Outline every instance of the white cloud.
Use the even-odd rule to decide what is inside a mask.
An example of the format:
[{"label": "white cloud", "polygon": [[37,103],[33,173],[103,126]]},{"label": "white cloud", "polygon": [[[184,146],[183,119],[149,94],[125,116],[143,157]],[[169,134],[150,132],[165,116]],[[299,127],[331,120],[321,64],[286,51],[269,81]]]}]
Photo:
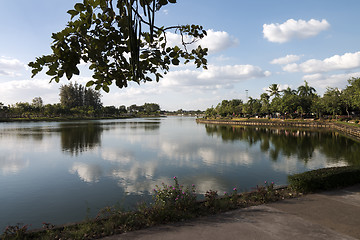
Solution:
[{"label": "white cloud", "polygon": [[[129,106],[133,104],[141,105],[147,102],[155,102],[159,104],[163,110],[176,110],[181,108],[186,109],[205,109],[223,99],[224,92],[226,92],[227,96],[231,98],[231,93],[228,89],[235,89],[240,84],[251,79],[257,80],[272,75],[269,71],[264,70],[257,66],[249,65],[229,65],[221,66],[209,65],[208,70],[198,69],[190,69],[176,68],[168,73],[158,82],[147,82],[144,84],[138,85],[134,83],[130,84],[128,88],[119,89],[115,86],[111,86],[110,94],[103,94],[102,100],[105,105],[112,105],[116,106],[123,105]],[[239,96],[234,94],[234,98]]]},{"label": "white cloud", "polygon": [[[246,80],[264,78],[270,75],[270,72],[253,65],[226,65],[220,66],[212,65],[208,65],[208,70],[192,68],[175,67],[161,79],[159,83],[155,81],[143,83],[140,85],[130,81],[128,88],[119,89],[114,83],[109,94],[102,92],[102,101],[105,106],[111,105],[118,106],[122,105],[129,106],[133,104],[141,105],[147,102],[154,102],[159,103],[163,110],[176,110],[180,108],[189,109],[205,109],[215,103],[217,99],[215,95],[220,96],[219,91],[224,91],[230,89],[234,89],[236,85]],[[53,82],[49,83],[50,78],[42,78],[38,77],[33,79],[12,80],[4,82],[0,82],[0,91],[1,101],[6,105],[18,102],[31,102],[34,97],[40,96],[45,104],[59,103],[59,89],[62,84],[68,84],[69,80],[63,79],[58,83]],[[75,76],[70,82],[75,81],[83,85],[92,78]],[[193,105],[195,101],[198,105]],[[200,101],[196,100],[203,99]]]},{"label": "white cloud", "polygon": [[6,104],[13,104],[17,102],[30,102],[35,97],[41,96],[45,104],[50,100],[52,102],[54,101],[58,102],[59,97],[59,85],[53,84],[49,84],[49,80],[32,79],[34,80],[17,80],[4,82],[0,83],[0,96],[2,97],[2,101]]},{"label": "white cloud", "polygon": [[[44,104],[53,103],[59,103],[59,89],[62,84],[66,84],[71,83],[63,78],[59,83],[53,82],[49,83],[50,78],[46,79],[34,78],[36,79],[31,79],[13,80],[4,82],[0,82],[0,92],[1,100],[5,105],[9,104],[13,104],[17,102],[31,102],[34,97],[40,96],[43,100]],[[75,77],[71,82],[77,82],[80,84],[84,85],[91,79],[89,78]]]},{"label": "white cloud", "polygon": [[307,61],[300,64],[293,63],[287,65],[283,67],[283,70],[289,72],[298,72],[311,73],[328,72],[338,70],[345,70],[352,69],[360,67],[360,52],[356,52],[354,53],[346,53],[342,55],[335,55],[331,57],[327,58],[323,60],[311,59]]},{"label": "white cloud", "polygon": [[294,55],[286,55],[285,57],[277,58],[278,59],[274,59],[269,63],[274,64],[276,64],[283,65],[292,63],[298,61],[301,57],[302,56]]},{"label": "white cloud", "polygon": [[[210,54],[211,53],[216,53],[237,45],[239,40],[232,36],[230,36],[227,32],[221,31],[215,31],[211,29],[207,31],[207,36],[193,44],[187,46],[187,50],[193,49],[200,45],[204,48],[208,48]],[[182,46],[182,40],[181,35],[173,33],[167,33],[167,42],[169,46]],[[192,38],[185,36],[184,37],[184,41],[187,42],[191,42]]]},{"label": "white cloud", "polygon": [[261,77],[265,77],[270,75],[270,72],[266,71],[264,71],[259,67],[251,65],[227,65],[225,66],[209,66],[208,70],[204,71],[203,71],[198,75],[198,79],[233,79],[240,80]]},{"label": "white cloud", "polygon": [[81,179],[86,182],[98,182],[103,173],[101,167],[97,165],[93,164],[92,165],[79,162],[75,162],[69,172],[73,174],[77,173],[80,178]]},{"label": "white cloud", "polygon": [[221,31],[215,31],[211,29],[207,31],[207,36],[200,40],[199,43],[201,46],[206,47],[209,49],[209,53],[213,53],[222,51],[223,50],[237,45],[238,43],[238,39],[229,35],[227,32]]},{"label": "white cloud", "polygon": [[272,74],[268,71],[263,71],[260,67],[251,65],[231,65],[221,66],[209,65],[207,70],[198,71],[194,70],[187,70],[175,71],[169,72],[166,76],[161,82],[162,87],[174,87],[174,86],[190,88],[194,88],[194,86],[200,87],[202,89],[209,90],[223,88],[236,83],[240,81],[255,78],[264,78]]},{"label": "white cloud", "polygon": [[135,159],[133,155],[133,153],[127,151],[117,150],[119,149],[104,148],[101,155],[103,159],[108,161],[126,164],[124,163],[129,163]]},{"label": "white cloud", "polygon": [[[282,91],[288,88],[289,87],[291,88],[292,86],[288,84],[278,84],[279,88],[279,91]],[[268,93],[269,90],[270,92],[270,88],[268,87],[264,87],[263,89],[262,87],[263,92]]]},{"label": "white cloud", "polygon": [[298,20],[290,19],[285,22],[281,24],[278,23],[266,24],[263,25],[263,30],[264,38],[271,42],[284,43],[289,41],[293,39],[303,39],[312,37],[318,35],[322,31],[327,30],[331,25],[324,19],[320,21],[318,20],[312,19],[308,21],[302,20]]},{"label": "white cloud", "polygon": [[29,160],[25,160],[23,155],[22,154],[14,153],[2,153],[0,156],[0,169],[1,171],[4,175],[18,173],[20,170],[29,166]]},{"label": "white cloud", "polygon": [[304,76],[303,79],[304,80],[308,81],[313,87],[326,89],[328,87],[334,87],[343,88],[348,84],[347,80],[352,78],[353,77],[360,77],[360,72],[356,72],[354,73],[338,74],[330,75],[322,74],[318,73]]},{"label": "white cloud", "polygon": [[0,77],[1,75],[6,76],[17,76],[21,75],[19,72],[27,69],[27,66],[23,63],[17,59],[1,57],[0,60]]}]

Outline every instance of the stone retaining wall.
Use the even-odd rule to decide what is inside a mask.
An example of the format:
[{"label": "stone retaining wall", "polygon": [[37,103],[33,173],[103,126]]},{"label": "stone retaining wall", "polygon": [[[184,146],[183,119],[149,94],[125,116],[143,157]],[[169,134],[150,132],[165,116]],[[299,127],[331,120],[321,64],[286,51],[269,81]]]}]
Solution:
[{"label": "stone retaining wall", "polygon": [[286,127],[295,127],[318,128],[323,128],[334,129],[345,134],[349,136],[354,137],[360,140],[360,127],[354,127],[337,123],[325,122],[321,122],[315,121],[317,122],[308,121],[310,122],[282,121],[255,121],[247,120],[243,121],[229,120],[208,120],[199,118],[195,120],[199,123],[214,124],[236,125],[249,126],[263,126]]}]

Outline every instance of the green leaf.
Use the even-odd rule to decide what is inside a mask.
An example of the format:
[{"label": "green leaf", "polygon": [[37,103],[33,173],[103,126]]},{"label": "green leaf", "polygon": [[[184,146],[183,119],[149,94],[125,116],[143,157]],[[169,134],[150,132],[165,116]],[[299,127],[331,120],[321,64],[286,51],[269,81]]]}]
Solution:
[{"label": "green leaf", "polygon": [[45,73],[50,76],[55,76],[57,74],[55,69],[50,69]]},{"label": "green leaf", "polygon": [[108,93],[109,93],[110,90],[108,86],[107,85],[103,85],[103,87],[102,87],[105,92]]},{"label": "green leaf", "polygon": [[[79,14],[79,12],[75,10],[70,10],[66,12],[71,15],[71,19],[75,16]],[[53,33],[53,37],[54,39],[54,35]]]},{"label": "green leaf", "polygon": [[177,46],[176,45],[173,49],[174,52],[179,52],[180,50],[181,49]]},{"label": "green leaf", "polygon": [[67,71],[66,74],[67,79],[70,80],[72,77],[73,73],[69,71]]},{"label": "green leaf", "polygon": [[73,73],[76,75],[79,75],[80,73],[79,69],[75,66]]},{"label": "green leaf", "polygon": [[85,6],[83,4],[79,3],[77,3],[77,5],[76,3],[74,7],[75,9],[76,10],[79,12],[84,11],[85,10]]},{"label": "green leaf", "polygon": [[86,87],[90,87],[90,86],[94,85],[95,82],[93,81],[89,81],[88,83],[87,81]]},{"label": "green leaf", "polygon": [[176,51],[175,53],[174,51],[169,54],[169,55],[171,58],[175,58],[177,54],[176,55]]},{"label": "green leaf", "polygon": [[160,5],[167,5],[168,3],[168,1],[166,0],[159,0],[158,3]]},{"label": "green leaf", "polygon": [[172,64],[175,65],[179,65],[180,61],[176,58],[175,58],[173,59],[172,60]]}]

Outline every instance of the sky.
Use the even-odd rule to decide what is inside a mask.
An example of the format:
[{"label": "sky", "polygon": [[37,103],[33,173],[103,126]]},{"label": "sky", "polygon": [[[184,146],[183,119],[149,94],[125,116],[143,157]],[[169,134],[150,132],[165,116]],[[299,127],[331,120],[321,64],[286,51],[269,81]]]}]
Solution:
[{"label": "sky", "polygon": [[[102,101],[105,106],[129,106],[133,104],[158,103],[162,110],[174,111],[179,109],[190,110],[203,110],[216,105],[223,100],[240,99],[246,102],[246,97],[259,98],[271,84],[279,84],[281,89],[289,88],[296,89],[306,81],[322,96],[328,87],[343,89],[348,84],[347,80],[353,77],[360,77],[360,19],[357,14],[360,9],[360,0],[229,0],[225,1],[205,0],[178,0],[177,4],[169,4],[158,12],[155,21],[156,26],[169,26],[183,24],[197,24],[203,26],[209,35],[197,43],[209,49],[208,62],[208,70],[198,69],[191,63],[170,68],[170,72],[158,82],[149,82],[141,84],[132,83],[126,88],[120,89],[113,85],[108,93],[102,91]],[[19,102],[31,102],[34,97],[42,97],[44,104],[59,103],[59,87],[70,82],[65,77],[60,83],[50,82],[50,77],[42,73],[31,79],[31,69],[26,65],[37,57],[51,53],[51,34],[62,30],[70,19],[68,12],[80,0],[0,0],[1,5],[0,24],[0,101],[7,106]],[[87,69],[88,65],[84,64],[79,67],[81,74],[70,79],[84,85],[91,79],[91,72]],[[169,44],[177,44],[180,36],[169,33]]]}]

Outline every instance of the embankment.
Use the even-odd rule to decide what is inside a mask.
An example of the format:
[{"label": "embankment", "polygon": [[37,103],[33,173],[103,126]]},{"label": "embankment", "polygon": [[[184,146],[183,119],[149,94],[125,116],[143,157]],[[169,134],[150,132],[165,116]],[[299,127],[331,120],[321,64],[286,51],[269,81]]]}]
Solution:
[{"label": "embankment", "polygon": [[315,121],[298,121],[266,120],[262,119],[256,120],[229,120],[215,119],[217,120],[201,119],[199,118],[195,120],[199,123],[212,124],[238,125],[245,126],[253,126],[276,127],[283,127],[312,128],[326,128],[330,130],[335,130],[346,135],[350,137],[357,138],[355,139],[360,140],[360,127],[357,127],[335,122]]}]

